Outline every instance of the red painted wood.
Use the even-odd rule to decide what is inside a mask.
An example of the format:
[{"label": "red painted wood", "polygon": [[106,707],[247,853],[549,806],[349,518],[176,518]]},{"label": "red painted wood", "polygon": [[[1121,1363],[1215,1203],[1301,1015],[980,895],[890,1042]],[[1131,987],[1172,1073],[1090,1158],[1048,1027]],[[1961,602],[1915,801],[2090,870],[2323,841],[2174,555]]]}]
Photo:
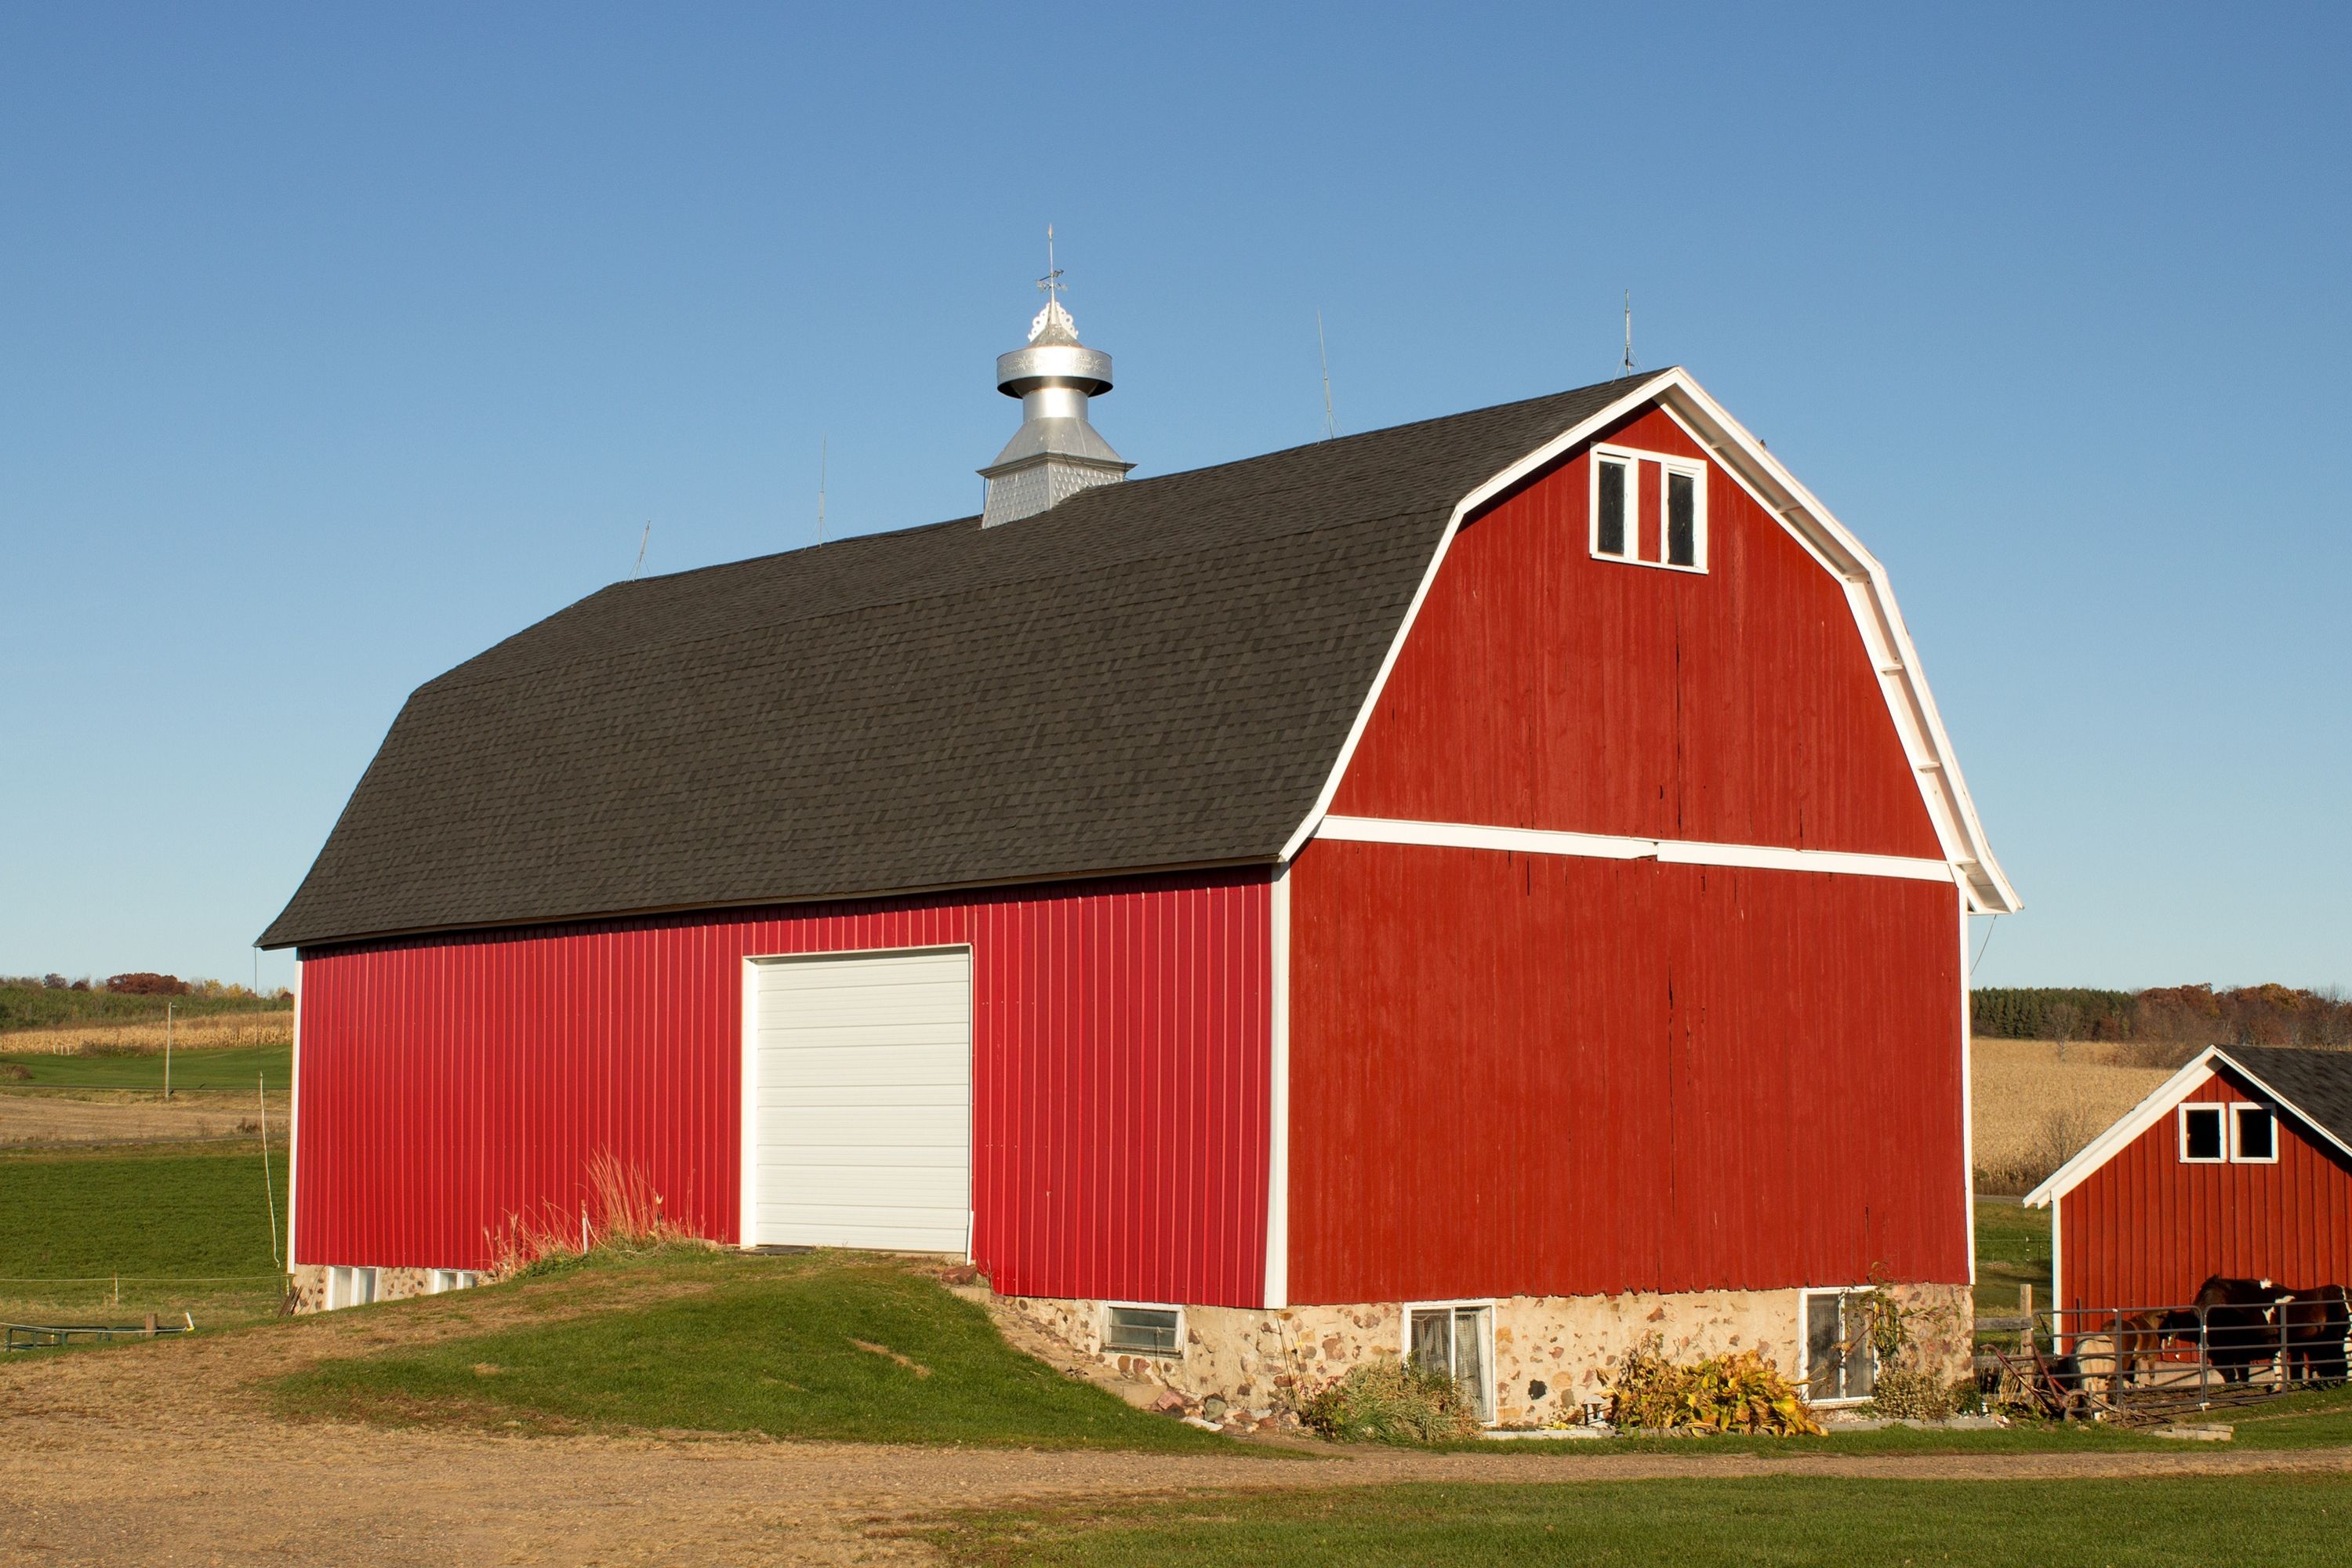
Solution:
[{"label": "red painted wood", "polygon": [[1291,871],[1289,1283],[1294,1301],[1328,1302],[1857,1284],[1871,1279],[1961,1282],[1969,1279],[1958,890],[1947,883],[1315,840]]},{"label": "red painted wood", "polygon": [[438,937],[302,954],[297,1257],[307,1263],[478,1268],[488,1260],[488,1236],[517,1215],[577,1226],[589,1159],[605,1149],[648,1177],[673,1219],[716,1240],[739,1238],[742,965],[747,955],[969,942],[973,947],[975,1256],[1001,1291],[1247,1306],[1263,1300],[1269,1026],[1268,882],[1261,872],[1130,879],[945,898],[861,902]]},{"label": "red painted wood", "polygon": [[[2213,1275],[2273,1279],[2286,1287],[2352,1283],[2352,1167],[2315,1131],[2284,1114],[2278,1121],[2280,1157],[2275,1163],[2187,1163],[2179,1160],[2176,1115],[2169,1112],[2059,1200],[2059,1301],[2067,1308],[2106,1310],[2186,1304],[2204,1279]],[[2188,1103],[2262,1102],[2262,1097],[2225,1071],[2184,1098]]]},{"label": "red painted wood", "polygon": [[[1700,574],[1594,559],[1589,554],[1587,458],[1580,453],[1485,511],[1458,531],[1334,799],[1338,814],[1939,858],[1943,852],[1841,584],[1718,467],[1708,475],[1708,571]],[[1672,456],[1706,456],[1667,416],[1652,408],[1606,438]],[[1655,560],[1658,468],[1639,465],[1643,555]]]}]

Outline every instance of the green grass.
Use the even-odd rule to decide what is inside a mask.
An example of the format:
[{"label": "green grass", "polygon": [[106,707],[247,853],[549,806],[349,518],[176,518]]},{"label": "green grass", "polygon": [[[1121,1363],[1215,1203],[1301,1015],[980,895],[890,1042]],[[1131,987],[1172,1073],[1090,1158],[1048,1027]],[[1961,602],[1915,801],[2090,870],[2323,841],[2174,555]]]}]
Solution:
[{"label": "green grass", "polygon": [[2286,1567],[2341,1560],[2352,1518],[2352,1483],[2340,1478],[2250,1476],[2151,1480],[1961,1481],[1782,1478],[1522,1485],[1421,1485],[1219,1496],[1169,1503],[1041,1509],[964,1515],[921,1532],[956,1563],[1177,1568],[1247,1563],[1278,1568],[1349,1564],[1674,1564],[1677,1568],[1764,1564],[1946,1564],[2055,1568]]},{"label": "green grass", "polygon": [[[12,1086],[162,1091],[164,1086],[164,1058],[160,1054],[85,1057],[25,1052],[0,1052],[0,1064],[20,1065],[30,1076],[21,1079],[5,1074],[0,1089]],[[216,1047],[173,1052],[171,1061],[171,1086],[174,1092],[205,1090],[254,1092],[264,1077],[270,1090],[288,1089],[291,1078],[291,1044]]]},{"label": "green grass", "polygon": [[1979,1314],[2015,1315],[2018,1306],[2020,1284],[2032,1284],[2038,1311],[2049,1304],[2052,1275],[2049,1210],[2025,1208],[2016,1199],[1979,1195],[1976,1200],[1976,1236],[1978,1277],[1972,1298]]},{"label": "green grass", "polygon": [[242,1013],[282,1013],[291,1010],[292,1001],[241,996],[173,996],[127,994],[20,985],[0,985],[0,1031],[49,1026],[89,1021],[120,1022],[163,1021],[168,1003],[173,1013],[181,1018]]},{"label": "green grass", "polygon": [[[145,1310],[196,1312],[199,1323],[273,1312],[283,1291],[271,1247],[270,1217],[257,1140],[236,1146],[167,1147],[0,1155],[0,1317],[12,1321],[129,1321]],[[270,1183],[282,1230],[286,1195],[285,1149],[272,1148]]]},{"label": "green grass", "polygon": [[[897,1267],[824,1255],[786,1259],[748,1259],[699,1253],[641,1263],[603,1259],[582,1269],[572,1288],[585,1292],[648,1267],[706,1287],[688,1294],[404,1351],[331,1362],[281,1381],[277,1396],[287,1412],[408,1424],[553,1431],[659,1429],[842,1440],[1192,1452],[1234,1452],[1230,1440],[1136,1408],[1010,1349],[981,1308]],[[398,1302],[363,1310],[399,1313]]]}]

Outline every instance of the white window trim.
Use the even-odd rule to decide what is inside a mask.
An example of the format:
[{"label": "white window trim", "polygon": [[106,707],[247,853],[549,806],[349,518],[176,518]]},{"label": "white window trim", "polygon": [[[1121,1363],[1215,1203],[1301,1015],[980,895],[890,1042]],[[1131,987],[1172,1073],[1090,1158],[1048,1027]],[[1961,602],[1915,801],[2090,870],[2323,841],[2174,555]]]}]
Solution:
[{"label": "white window trim", "polygon": [[[1103,1302],[1098,1326],[1098,1342],[1104,1353],[1143,1355],[1168,1360],[1182,1360],[1185,1354],[1187,1325],[1185,1308],[1180,1303],[1108,1300]],[[1143,1350],[1123,1346],[1114,1346],[1109,1342],[1110,1315],[1113,1310],[1129,1309],[1155,1311],[1172,1311],[1175,1315],[1175,1343],[1171,1350],[1164,1352]]]},{"label": "white window trim", "polygon": [[[1874,1395],[1846,1395],[1830,1398],[1813,1398],[1810,1392],[1813,1370],[1811,1365],[1808,1305],[1811,1297],[1826,1295],[1839,1297],[1841,1331],[1844,1327],[1844,1300],[1850,1297],[1867,1293],[1876,1287],[1865,1284],[1843,1286],[1809,1286],[1799,1289],[1796,1310],[1797,1384],[1809,1405],[1825,1408],[1841,1408],[1867,1404]],[[1877,1370],[1874,1345],[1874,1387]]]},{"label": "white window trim", "polygon": [[1490,1414],[1481,1424],[1486,1426],[1496,1426],[1500,1416],[1495,1363],[1496,1300],[1490,1298],[1409,1301],[1402,1304],[1400,1360],[1411,1365],[1412,1353],[1412,1322],[1415,1312],[1425,1311],[1474,1310],[1481,1312],[1480,1324],[1483,1404]]},{"label": "white window trim", "polygon": [[435,1295],[473,1288],[479,1282],[477,1271],[459,1269],[435,1268],[427,1271],[426,1294]]},{"label": "white window trim", "polygon": [[[1588,553],[1595,560],[1704,575],[1708,568],[1709,549],[1708,464],[1706,460],[1690,458],[1662,452],[1608,444],[1595,444],[1588,452]],[[1599,504],[1600,473],[1604,458],[1629,464],[1625,513],[1626,550],[1622,555],[1602,551],[1599,544]],[[1664,559],[1667,552],[1667,476],[1679,473],[1694,479],[1695,500],[1693,564],[1676,564]],[[1654,463],[1661,468],[1659,522],[1661,560],[1648,562],[1638,555],[1642,542],[1641,464]]]},{"label": "white window trim", "polygon": [[[330,1310],[373,1303],[379,1298],[382,1283],[379,1270],[372,1266],[334,1266],[327,1271],[326,1307]],[[359,1279],[363,1274],[368,1277],[368,1292],[365,1301],[358,1299]]]},{"label": "white window trim", "polygon": [[[2229,1106],[2226,1133],[2229,1159],[2231,1163],[2273,1164],[2278,1163],[2280,1145],[2280,1120],[2277,1112],[2271,1107],[2255,1102],[2232,1101]],[[2249,1156],[2241,1152],[2239,1140],[2241,1111],[2262,1111],[2269,1118],[2272,1131],[2270,1154],[2266,1156]]]},{"label": "white window trim", "polygon": [[[2229,1125],[2230,1114],[2226,1104],[2211,1101],[2190,1101],[2178,1105],[2176,1114],[2179,1163],[2197,1164],[2217,1164],[2229,1163],[2232,1134]],[[2210,1157],[2190,1154],[2187,1125],[2191,1111],[2212,1111],[2224,1119],[2221,1141],[2221,1152]]]}]

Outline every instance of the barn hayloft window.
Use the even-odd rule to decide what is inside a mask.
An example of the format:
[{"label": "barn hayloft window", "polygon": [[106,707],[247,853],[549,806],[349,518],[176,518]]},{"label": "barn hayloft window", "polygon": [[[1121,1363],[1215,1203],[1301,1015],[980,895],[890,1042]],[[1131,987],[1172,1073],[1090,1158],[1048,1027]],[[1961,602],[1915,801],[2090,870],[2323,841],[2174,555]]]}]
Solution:
[{"label": "barn hayloft window", "polygon": [[1806,1398],[1815,1403],[1864,1400],[1874,1391],[1876,1365],[1864,1290],[1840,1289],[1804,1292],[1801,1382],[1806,1385]]},{"label": "barn hayloft window", "polygon": [[2231,1159],[2239,1163],[2274,1163],[2278,1157],[2275,1121],[2271,1111],[2261,1105],[2240,1103],[2231,1105]]},{"label": "barn hayloft window", "polygon": [[2226,1157],[2225,1147],[2224,1108],[2219,1105],[2195,1104],[2179,1107],[2179,1138],[2180,1158],[2183,1163],[2222,1163]]},{"label": "barn hayloft window", "polygon": [[1706,570],[1706,463],[1655,452],[1604,446],[1592,448],[1590,549],[1594,557],[1696,572]]},{"label": "barn hayloft window", "polygon": [[1175,1356],[1181,1353],[1181,1319],[1180,1309],[1113,1304],[1107,1308],[1103,1344],[1106,1350],[1160,1356]]}]

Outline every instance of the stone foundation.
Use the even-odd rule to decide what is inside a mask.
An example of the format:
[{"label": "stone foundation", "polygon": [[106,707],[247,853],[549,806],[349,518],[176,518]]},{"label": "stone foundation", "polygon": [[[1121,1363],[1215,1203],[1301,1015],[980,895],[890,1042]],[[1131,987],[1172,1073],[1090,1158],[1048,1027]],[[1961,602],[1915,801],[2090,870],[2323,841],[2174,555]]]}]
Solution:
[{"label": "stone foundation", "polygon": [[[323,1265],[297,1265],[289,1273],[289,1283],[296,1314],[326,1310],[330,1267]],[[387,1301],[432,1293],[432,1277],[438,1271],[426,1268],[378,1268],[376,1271],[376,1301]]]},{"label": "stone foundation", "polygon": [[[1783,1289],[1606,1297],[1513,1297],[1492,1301],[1495,1421],[1508,1427],[1574,1421],[1585,1404],[1605,1399],[1610,1365],[1654,1331],[1672,1359],[1685,1361],[1754,1348],[1792,1377],[1800,1361],[1801,1290]],[[1405,1303],[1261,1310],[1186,1307],[1180,1354],[1159,1356],[1107,1351],[1102,1344],[1105,1303],[1095,1300],[1000,1297],[997,1306],[1066,1346],[1082,1365],[1097,1366],[1123,1383],[1172,1391],[1191,1404],[1217,1394],[1238,1413],[1285,1412],[1360,1362],[1404,1354]],[[1967,1286],[1912,1283],[1886,1288],[1911,1314],[1913,1342],[1905,1363],[1954,1381],[1969,1374],[1972,1314]]]}]

